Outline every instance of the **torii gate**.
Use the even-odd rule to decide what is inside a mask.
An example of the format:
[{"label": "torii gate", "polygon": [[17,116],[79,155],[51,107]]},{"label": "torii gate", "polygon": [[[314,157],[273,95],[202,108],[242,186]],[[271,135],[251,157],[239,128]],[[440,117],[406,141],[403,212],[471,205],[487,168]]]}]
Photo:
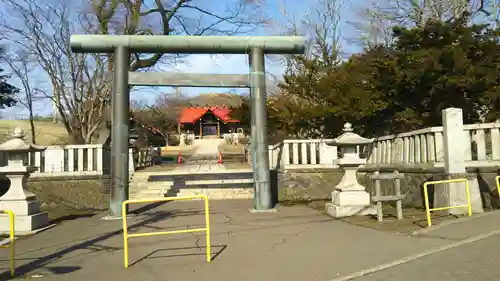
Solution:
[{"label": "torii gate", "polygon": [[173,36],[151,35],[72,35],[70,41],[72,51],[78,53],[114,53],[114,84],[112,100],[112,137],[113,141],[111,147],[111,179],[112,183],[110,205],[110,216],[120,218],[122,202],[128,198],[129,175],[128,168],[128,142],[129,128],[128,124],[129,102],[129,61],[131,53],[141,53],[218,54],[248,54],[250,69],[251,119],[251,139],[254,180],[254,207],[258,212],[273,209],[270,176],[267,133],[267,117],[264,54],[301,54],[305,52],[306,38],[295,36]]}]

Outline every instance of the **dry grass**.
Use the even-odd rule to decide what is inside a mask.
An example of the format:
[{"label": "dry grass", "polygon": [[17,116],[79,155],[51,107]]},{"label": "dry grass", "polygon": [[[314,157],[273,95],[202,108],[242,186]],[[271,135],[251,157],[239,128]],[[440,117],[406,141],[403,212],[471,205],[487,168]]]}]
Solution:
[{"label": "dry grass", "polygon": [[[384,222],[378,222],[375,216],[355,216],[338,219],[355,225],[371,228],[377,230],[406,235],[410,235],[415,231],[423,229],[427,226],[425,211],[424,209],[407,207],[403,207],[403,220],[396,220],[396,209],[389,204],[383,204]],[[457,219],[457,216],[451,215],[440,215],[436,213],[432,213],[432,220],[434,226],[444,222]],[[315,201],[306,203],[311,207],[324,212],[325,207],[325,203],[330,201]]]},{"label": "dry grass", "polygon": [[[58,145],[67,144],[68,140],[68,136],[66,131],[62,125],[58,124],[54,124],[50,121],[35,121],[35,126],[36,138],[37,144],[42,145]],[[24,131],[26,136],[26,140],[31,141],[31,133],[30,124],[28,120],[0,120],[0,143],[10,139],[13,131],[16,127],[21,127]]]}]

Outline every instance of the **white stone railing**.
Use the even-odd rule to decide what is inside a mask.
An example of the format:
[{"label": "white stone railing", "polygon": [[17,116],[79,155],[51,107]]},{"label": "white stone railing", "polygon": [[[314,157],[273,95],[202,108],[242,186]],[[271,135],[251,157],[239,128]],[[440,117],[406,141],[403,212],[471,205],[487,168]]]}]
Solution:
[{"label": "white stone railing", "polygon": [[[92,144],[90,145],[76,145],[54,146],[48,146],[45,151],[31,153],[29,160],[29,164],[38,167],[37,171],[33,173],[33,176],[68,176],[91,175],[101,175],[109,172],[111,159],[109,150],[99,144]],[[154,148],[149,147],[140,149],[136,151],[134,156],[134,149],[129,149],[129,171],[135,171],[135,169],[154,165],[153,161],[154,153]],[[7,156],[4,152],[0,157],[0,166],[7,166]]]},{"label": "white stone railing", "polygon": [[[372,147],[371,152],[368,158],[368,165],[389,164],[430,165],[436,167],[442,167],[444,164],[445,151],[443,141],[443,137],[444,131],[443,127],[433,127],[425,129],[377,138]],[[469,167],[500,165],[500,123],[486,123],[484,124],[476,124],[464,125],[464,134],[456,138],[462,138],[467,145],[464,147],[465,161],[465,165]]]},{"label": "white stone railing", "polygon": [[444,163],[443,128],[444,127],[433,127],[394,135],[390,135],[377,138],[373,144],[367,148],[368,158],[367,165],[412,164],[425,164]]},{"label": "white stone railing", "polygon": [[[367,147],[359,147],[360,151],[367,155],[367,166],[386,165],[398,165],[405,164],[409,166],[444,167],[445,152],[443,135],[444,127],[431,127],[424,129],[376,138],[373,144]],[[286,140],[275,145],[269,146],[269,160],[271,169],[281,168],[285,169],[334,167],[333,160],[338,158],[337,148],[326,144],[330,140],[322,139],[314,139],[312,140]],[[500,166],[500,122],[496,123],[489,123],[464,125],[464,134],[455,138],[462,138],[467,145],[463,149],[465,156],[465,167],[477,167]]]},{"label": "white stone railing", "polygon": [[284,168],[282,169],[313,168],[323,168],[334,167],[333,160],[337,159],[337,147],[327,145],[328,139],[312,139],[308,140],[302,139],[297,140],[285,140],[277,144],[269,146],[269,160],[271,169]]}]

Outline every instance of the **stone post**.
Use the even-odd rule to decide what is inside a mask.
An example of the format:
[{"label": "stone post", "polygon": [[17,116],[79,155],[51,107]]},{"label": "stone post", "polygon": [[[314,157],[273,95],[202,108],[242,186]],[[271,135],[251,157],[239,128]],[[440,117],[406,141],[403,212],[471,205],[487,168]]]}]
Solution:
[{"label": "stone post", "polygon": [[[449,178],[469,178],[469,186],[471,193],[471,199],[472,209],[474,213],[479,213],[483,212],[482,203],[477,179],[474,175],[468,176],[466,173],[465,155],[471,147],[470,138],[463,136],[469,132],[464,130],[462,109],[458,108],[447,108],[442,111],[443,133],[444,161],[445,172]],[[442,184],[434,186],[434,207],[442,207],[460,205],[467,205],[466,197],[465,183],[452,183],[450,184]],[[467,208],[455,208],[445,211],[450,214],[467,214]]]},{"label": "stone post", "polygon": [[[42,151],[47,148],[26,143],[24,140],[24,131],[20,128],[16,128],[12,135],[12,139],[4,143],[0,144],[0,151],[5,152],[8,156],[8,162],[7,166],[0,167],[0,174],[4,175],[10,182],[7,192],[0,197],[0,209],[13,211],[15,215],[15,228],[16,234],[28,234],[37,229],[44,227],[48,224],[48,213],[40,211],[40,204],[37,200],[35,195],[26,189],[28,178],[32,172],[36,171],[37,167],[28,166],[28,157],[30,152]],[[0,233],[8,233],[9,229],[9,219],[7,215],[0,215]]]},{"label": "stone post", "polygon": [[185,146],[186,144],[186,134],[179,134],[179,146]]},{"label": "stone post", "polygon": [[370,199],[370,194],[366,192],[365,187],[360,184],[357,179],[357,171],[360,166],[366,163],[366,159],[360,159],[357,147],[360,145],[365,145],[373,143],[374,139],[366,139],[354,133],[350,123],[344,124],[344,133],[340,136],[332,141],[332,144],[340,148],[342,152],[342,158],[333,162],[345,171],[342,179],[339,184],[335,187],[332,193],[332,202],[326,204],[326,213],[333,217],[343,217],[357,215],[375,215],[377,212],[376,206],[372,205]]}]

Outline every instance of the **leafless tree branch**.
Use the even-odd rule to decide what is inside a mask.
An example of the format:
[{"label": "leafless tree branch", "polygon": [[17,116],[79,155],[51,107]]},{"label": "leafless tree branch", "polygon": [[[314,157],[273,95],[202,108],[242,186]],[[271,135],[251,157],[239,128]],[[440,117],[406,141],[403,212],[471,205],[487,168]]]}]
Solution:
[{"label": "leafless tree branch", "polygon": [[[148,34],[171,35],[183,34],[188,35],[224,34],[229,35],[251,31],[264,22],[258,15],[259,8],[257,4],[242,0],[227,0],[234,2],[221,12],[212,12],[203,1],[185,0],[157,0],[147,4],[142,0],[96,0],[71,2],[72,6],[67,5],[67,1],[57,0],[6,0],[0,6],[4,12],[3,20],[0,24],[0,33],[5,35],[11,45],[24,50],[29,55],[35,57],[40,70],[47,74],[50,80],[50,88],[39,91],[51,98],[56,106],[59,116],[73,143],[91,143],[104,123],[109,119],[107,115],[111,91],[111,74],[113,70],[113,54],[100,55],[72,54],[68,39],[72,33],[113,34]],[[176,55],[152,54],[134,54],[131,59],[130,71],[144,71],[160,63],[176,63],[183,57]],[[74,8],[78,3],[84,10]]]}]

